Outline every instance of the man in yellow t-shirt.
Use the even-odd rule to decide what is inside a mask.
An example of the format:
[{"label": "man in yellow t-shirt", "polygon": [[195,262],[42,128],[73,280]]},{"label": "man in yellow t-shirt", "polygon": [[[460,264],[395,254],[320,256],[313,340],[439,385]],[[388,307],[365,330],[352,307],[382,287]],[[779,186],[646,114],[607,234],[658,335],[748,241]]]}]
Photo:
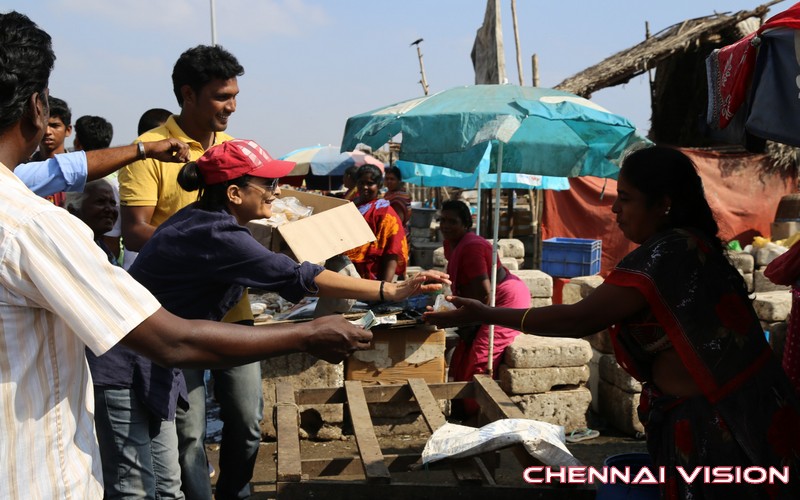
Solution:
[{"label": "man in yellow t-shirt", "polygon": [[[172,76],[174,93],[181,108],[180,114],[169,117],[165,124],[140,135],[135,142],[143,142],[172,137],[187,143],[190,148],[190,159],[195,162],[208,148],[234,138],[225,133],[230,116],[236,109],[236,98],[239,91],[237,77],[244,74],[244,70],[234,56],[219,46],[200,45],[184,52],[175,64]],[[226,417],[222,443],[220,474],[217,484],[217,498],[244,498],[249,494],[251,478],[260,440],[260,422],[263,413],[260,362],[224,370],[213,370],[218,401]],[[176,212],[197,199],[197,193],[186,192],[177,184],[177,175],[184,163],[163,162],[146,158],[124,167],[119,173],[122,232],[126,249],[137,251],[148,241],[157,227]],[[204,445],[205,433],[205,388],[202,370],[185,370],[184,374],[189,394],[189,409],[179,408],[175,420],[179,442],[181,488],[188,499],[211,500],[211,488]],[[227,314],[223,321],[252,324],[253,318],[246,292],[239,304]]]}]

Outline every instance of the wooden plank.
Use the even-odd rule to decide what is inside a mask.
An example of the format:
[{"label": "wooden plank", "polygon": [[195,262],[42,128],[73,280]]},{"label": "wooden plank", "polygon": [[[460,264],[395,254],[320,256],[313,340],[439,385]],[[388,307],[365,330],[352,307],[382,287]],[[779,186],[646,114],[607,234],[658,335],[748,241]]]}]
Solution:
[{"label": "wooden plank", "polygon": [[275,408],[276,416],[277,458],[277,481],[287,481],[300,482],[302,475],[298,419],[299,413],[294,398],[294,391],[292,385],[286,382],[276,384],[276,404]]},{"label": "wooden plank", "polygon": [[373,427],[366,400],[360,381],[345,381],[345,391],[347,395],[347,400],[357,445],[363,465],[364,473],[368,482],[375,483],[388,483],[391,479],[389,471],[384,462],[382,453]]},{"label": "wooden plank", "polygon": [[[404,402],[410,402],[414,400],[413,394],[407,384],[399,384],[395,385],[385,385],[363,386],[363,392],[368,403]],[[297,405],[332,404],[342,404],[347,402],[347,397],[344,388],[310,388],[297,391],[296,398]],[[451,399],[474,398],[474,393],[473,385],[468,382],[431,383],[428,386],[435,399]]]},{"label": "wooden plank", "polygon": [[409,378],[408,385],[418,404],[431,432],[433,432],[447,423],[438,403],[424,380],[420,378]]},{"label": "wooden plank", "polygon": [[[340,476],[361,476],[363,473],[363,465],[359,456],[350,456],[346,457],[326,458],[303,458],[302,463],[303,472],[306,476],[312,478],[331,476],[335,477]],[[390,472],[408,472],[411,466],[418,462],[420,457],[419,453],[403,453],[401,454],[388,454],[384,455],[384,462],[387,466]]]},{"label": "wooden plank", "polygon": [[315,498],[323,498],[327,500],[406,500],[410,499],[421,500],[485,500],[489,498],[493,500],[594,500],[597,490],[592,486],[583,486],[579,488],[569,488],[540,485],[532,485],[508,486],[504,485],[490,486],[449,484],[395,483],[384,485],[372,484],[368,485],[361,481],[313,480],[299,483],[279,483],[277,489],[278,499]]},{"label": "wooden plank", "polygon": [[490,421],[495,421],[501,419],[524,419],[526,418],[522,412],[516,405],[497,384],[494,380],[485,375],[474,375],[475,389],[475,397],[480,407]]}]

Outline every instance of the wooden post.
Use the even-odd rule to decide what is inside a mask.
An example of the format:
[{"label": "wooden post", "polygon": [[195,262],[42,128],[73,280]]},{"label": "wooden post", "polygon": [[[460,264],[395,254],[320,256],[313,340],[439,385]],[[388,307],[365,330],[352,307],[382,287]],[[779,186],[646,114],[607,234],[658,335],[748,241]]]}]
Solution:
[{"label": "wooden post", "polygon": [[517,67],[518,71],[519,85],[523,87],[524,83],[522,61],[520,49],[520,40],[519,35],[517,18],[516,11],[516,0],[511,0],[511,8],[513,25],[515,42],[516,52]]},{"label": "wooden post", "polygon": [[424,68],[423,57],[421,52],[420,43],[424,40],[421,38],[411,43],[416,47],[420,68],[421,79],[420,82],[422,86],[424,94],[427,96],[429,92],[428,84],[427,83]]},{"label": "wooden post", "polygon": [[532,83],[534,87],[539,87],[539,82],[538,59],[538,55],[533,53],[532,58]]}]

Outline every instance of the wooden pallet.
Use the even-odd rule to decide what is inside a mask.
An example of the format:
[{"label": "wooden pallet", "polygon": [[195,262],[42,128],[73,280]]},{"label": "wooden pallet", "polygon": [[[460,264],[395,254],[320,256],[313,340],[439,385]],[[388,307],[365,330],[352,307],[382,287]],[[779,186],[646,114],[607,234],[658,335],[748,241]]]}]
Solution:
[{"label": "wooden pallet", "polygon": [[[359,500],[452,499],[485,499],[489,494],[493,500],[517,498],[536,499],[594,499],[595,488],[586,487],[526,485],[518,486],[498,485],[493,476],[492,456],[447,461],[457,482],[449,484],[437,484],[393,481],[391,472],[407,471],[419,462],[419,454],[399,455],[384,455],[375,434],[368,408],[369,403],[404,402],[417,402],[431,433],[446,423],[437,400],[473,398],[480,404],[484,418],[490,421],[506,418],[525,418],[520,410],[491,378],[477,375],[473,382],[430,384],[421,379],[410,379],[404,385],[363,386],[360,381],[345,381],[344,388],[306,389],[295,391],[289,382],[276,385],[275,415],[277,438],[277,499],[313,498]],[[346,404],[351,418],[359,456],[328,459],[301,457],[299,434],[299,404]],[[539,465],[519,444],[513,451],[522,466]],[[336,480],[323,477],[344,476],[362,476],[361,480]],[[425,471],[419,471],[421,480]]]}]

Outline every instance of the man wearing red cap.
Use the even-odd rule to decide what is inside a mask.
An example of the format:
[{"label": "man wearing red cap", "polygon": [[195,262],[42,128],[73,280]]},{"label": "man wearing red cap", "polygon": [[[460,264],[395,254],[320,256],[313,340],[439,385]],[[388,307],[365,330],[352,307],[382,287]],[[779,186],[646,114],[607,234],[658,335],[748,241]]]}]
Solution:
[{"label": "man wearing red cap", "polygon": [[[196,160],[211,147],[234,138],[225,133],[230,116],[236,111],[236,98],[239,92],[237,77],[243,75],[244,69],[233,55],[219,46],[200,45],[183,52],[174,66],[172,75],[173,91],[181,108],[180,114],[171,116],[164,125],[144,133],[136,141],[143,142],[172,137],[190,144],[190,160]],[[225,458],[220,460],[220,476],[217,483],[217,498],[248,498],[250,490],[249,483],[260,441],[260,421],[263,415],[260,363],[253,364],[226,370],[214,370],[215,387],[225,420],[221,447],[237,451],[223,453]],[[158,226],[180,209],[196,200],[196,193],[188,193],[177,184],[177,174],[183,164],[147,159],[130,164],[119,172],[122,233],[126,249],[140,251]],[[178,408],[176,423],[178,429],[183,489],[188,499],[210,500],[212,495],[204,443],[206,431],[204,370],[185,370],[189,394],[189,409]],[[223,321],[233,323],[254,324],[247,293]]]}]

